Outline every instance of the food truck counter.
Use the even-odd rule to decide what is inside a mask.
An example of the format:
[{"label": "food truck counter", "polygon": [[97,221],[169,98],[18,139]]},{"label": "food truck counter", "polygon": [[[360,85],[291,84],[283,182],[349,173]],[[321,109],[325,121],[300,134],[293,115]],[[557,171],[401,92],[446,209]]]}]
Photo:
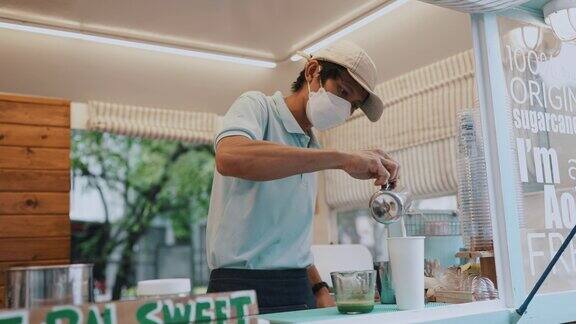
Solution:
[{"label": "food truck counter", "polygon": [[[339,313],[336,307],[287,312],[277,313],[258,315],[257,318],[264,319],[274,323],[292,323],[315,322],[320,321],[341,320],[346,319],[352,321],[363,321],[371,319],[377,319],[381,317],[380,315],[399,311],[396,305],[392,304],[377,304],[372,312],[365,314],[349,315]],[[426,308],[440,307],[449,305],[450,304],[438,303],[426,303]]]}]

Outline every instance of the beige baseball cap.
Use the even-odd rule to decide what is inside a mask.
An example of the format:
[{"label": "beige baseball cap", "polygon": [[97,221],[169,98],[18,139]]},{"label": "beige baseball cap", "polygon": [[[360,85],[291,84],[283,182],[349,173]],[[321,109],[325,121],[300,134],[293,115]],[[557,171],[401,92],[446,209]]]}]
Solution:
[{"label": "beige baseball cap", "polygon": [[369,96],[360,108],[366,115],[370,121],[374,122],[378,121],[382,114],[384,107],[383,102],[374,91],[378,77],[375,64],[365,51],[354,43],[347,41],[338,41],[312,54],[298,53],[300,55],[308,59],[314,59],[324,61],[328,61],[345,67],[353,79],[359,83],[369,94]]}]

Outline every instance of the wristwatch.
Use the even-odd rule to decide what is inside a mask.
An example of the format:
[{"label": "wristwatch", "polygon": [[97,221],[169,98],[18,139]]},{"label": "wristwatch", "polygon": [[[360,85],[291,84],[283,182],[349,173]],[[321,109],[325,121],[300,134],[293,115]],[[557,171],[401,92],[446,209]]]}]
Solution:
[{"label": "wristwatch", "polygon": [[329,290],[329,287],[327,283],[323,281],[317,283],[312,286],[312,291],[314,295],[323,288],[325,288]]}]

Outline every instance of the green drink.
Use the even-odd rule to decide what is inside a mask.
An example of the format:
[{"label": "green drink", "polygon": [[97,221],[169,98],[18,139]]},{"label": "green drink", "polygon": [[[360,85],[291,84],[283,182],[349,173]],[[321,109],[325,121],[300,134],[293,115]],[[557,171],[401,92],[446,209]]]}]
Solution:
[{"label": "green drink", "polygon": [[370,313],[374,308],[375,285],[376,277],[376,272],[373,270],[366,270],[362,271],[355,271],[333,272],[331,274],[337,307],[339,312],[343,314],[351,314]]},{"label": "green drink", "polygon": [[351,300],[349,301],[345,301],[337,303],[337,307],[339,312],[343,314],[354,314],[367,313],[371,312],[374,308],[374,301],[365,301],[367,300],[355,301]]}]

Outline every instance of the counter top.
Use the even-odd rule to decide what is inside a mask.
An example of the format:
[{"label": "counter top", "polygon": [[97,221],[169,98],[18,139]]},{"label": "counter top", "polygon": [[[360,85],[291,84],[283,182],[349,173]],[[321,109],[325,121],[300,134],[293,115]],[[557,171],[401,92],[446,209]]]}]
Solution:
[{"label": "counter top", "polygon": [[[395,304],[390,305],[376,304],[373,311],[371,313],[355,315],[345,315],[339,313],[336,307],[315,309],[299,311],[266,314],[258,315],[258,318],[264,319],[269,321],[272,323],[296,323],[305,322],[324,321],[337,319],[341,319],[344,317],[348,317],[352,320],[356,316],[368,316],[376,314],[395,312],[399,311]],[[427,303],[426,308],[446,306],[451,304],[437,303]]]}]

